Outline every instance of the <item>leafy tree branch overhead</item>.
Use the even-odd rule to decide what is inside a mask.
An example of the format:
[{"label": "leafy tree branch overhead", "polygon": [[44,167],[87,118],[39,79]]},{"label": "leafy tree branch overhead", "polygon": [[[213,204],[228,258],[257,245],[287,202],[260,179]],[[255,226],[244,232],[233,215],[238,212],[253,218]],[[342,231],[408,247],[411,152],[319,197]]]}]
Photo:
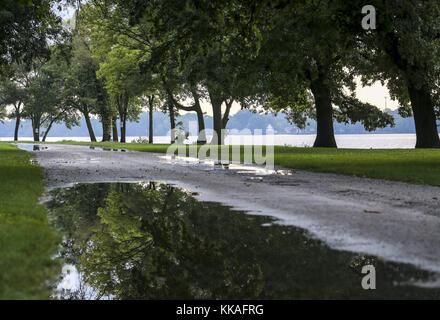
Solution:
[{"label": "leafy tree branch overhead", "polygon": [[[316,147],[335,147],[334,122],[360,123],[369,131],[395,125],[392,116],[374,104],[361,102],[356,95],[359,79],[364,86],[379,80],[388,87],[392,98],[399,101],[401,115],[414,117],[418,147],[440,147],[436,120],[439,115],[438,75],[439,9],[437,1],[418,1],[408,2],[375,0],[370,3],[377,13],[375,29],[362,29],[363,1],[276,1],[254,0],[245,1],[165,0],[146,1],[98,0],[42,0],[18,2],[4,0],[1,5],[3,9],[0,20],[12,22],[20,16],[18,23],[2,25],[4,35],[0,62],[4,77],[2,104],[3,114],[17,121],[17,138],[21,120],[26,119],[23,110],[31,108],[18,96],[26,85],[21,82],[44,70],[52,69],[50,77],[59,77],[53,84],[61,85],[60,108],[53,111],[45,99],[51,96],[48,84],[39,89],[49,90],[46,94],[34,94],[27,104],[46,105],[35,125],[50,128],[53,122],[65,121],[68,126],[75,125],[78,116],[85,118],[91,141],[97,141],[90,119],[97,117],[102,122],[103,141],[126,141],[127,120],[136,121],[143,110],[149,110],[149,141],[153,142],[153,110],[161,110],[169,114],[171,130],[178,127],[176,118],[180,112],[194,112],[198,119],[199,145],[209,142],[205,132],[204,106],[209,106],[216,139],[212,139],[211,144],[223,144],[233,105],[258,112],[285,113],[290,121],[300,128],[307,126],[309,118],[317,121]],[[55,9],[64,5],[73,6],[75,13],[70,21],[62,22]],[[32,31],[20,32],[30,26],[39,26]]]}]

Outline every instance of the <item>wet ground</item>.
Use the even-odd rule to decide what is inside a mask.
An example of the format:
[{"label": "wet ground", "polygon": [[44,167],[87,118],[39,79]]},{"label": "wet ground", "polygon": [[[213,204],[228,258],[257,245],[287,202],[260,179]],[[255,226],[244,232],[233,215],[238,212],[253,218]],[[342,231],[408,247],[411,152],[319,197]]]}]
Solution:
[{"label": "wet ground", "polygon": [[[328,251],[335,255],[329,260],[335,260],[337,256],[345,256],[345,262],[334,268],[326,267],[327,260],[318,263],[320,269],[313,269],[306,263],[303,268],[308,275],[309,282],[316,278],[316,284],[337,275],[331,272],[343,272],[337,278],[349,277],[355,291],[349,293],[355,297],[366,294],[363,289],[361,293],[356,293],[360,287],[359,272],[354,278],[343,271],[350,257],[370,255],[377,261],[377,291],[384,282],[390,284],[395,281],[401,285],[408,282],[438,287],[439,282],[424,271],[440,272],[440,233],[439,188],[404,183],[283,169],[269,170],[256,166],[229,164],[216,165],[205,161],[167,157],[162,154],[131,152],[112,152],[84,147],[64,145],[44,145],[45,150],[35,151],[38,161],[45,169],[45,182],[48,190],[70,187],[78,183],[158,181],[188,190],[192,196],[207,203],[217,202],[228,207],[237,217],[253,215],[260,225],[271,230],[263,219],[277,219],[276,228],[285,228],[298,235],[297,230],[307,230],[307,241],[323,241]],[[280,247],[293,245],[293,239],[278,239]],[[388,291],[377,297],[387,297],[405,294]],[[312,256],[308,260],[322,261],[309,247]],[[418,268],[410,267],[405,264],[410,264]],[[403,277],[397,276],[403,272]]]},{"label": "wet ground", "polygon": [[[50,191],[51,199],[47,204],[52,224],[64,234],[60,255],[66,264],[55,297],[66,299],[344,299],[369,298],[375,299],[392,298],[440,298],[440,289],[419,288],[415,285],[436,279],[436,275],[404,264],[390,263],[376,257],[333,250],[318,240],[313,240],[306,231],[295,227],[279,225],[273,217],[250,215],[213,202],[202,202],[195,199],[190,191],[155,182],[136,183],[106,183],[78,184],[71,188]],[[362,268],[368,265],[375,267],[375,290],[364,290],[361,284],[364,276]]]}]

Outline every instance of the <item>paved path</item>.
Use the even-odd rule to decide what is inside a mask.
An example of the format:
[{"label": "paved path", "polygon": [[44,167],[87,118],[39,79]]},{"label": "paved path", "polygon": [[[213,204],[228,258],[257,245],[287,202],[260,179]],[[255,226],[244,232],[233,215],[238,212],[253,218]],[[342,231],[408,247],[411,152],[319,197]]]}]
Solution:
[{"label": "paved path", "polygon": [[316,173],[294,170],[290,175],[274,174],[266,174],[245,166],[230,166],[230,170],[214,170],[213,166],[189,161],[167,159],[161,154],[134,152],[119,152],[96,150],[86,147],[63,145],[45,145],[47,149],[36,152],[38,161],[45,169],[45,181],[49,189],[66,186],[79,182],[150,181],[168,182],[200,194],[197,197],[203,200],[217,201],[255,214],[270,215],[280,219],[280,223],[298,226],[307,229],[316,237],[325,241],[333,248],[367,253],[380,256],[392,261],[412,263],[424,269],[440,272],[440,188],[330,174]]}]

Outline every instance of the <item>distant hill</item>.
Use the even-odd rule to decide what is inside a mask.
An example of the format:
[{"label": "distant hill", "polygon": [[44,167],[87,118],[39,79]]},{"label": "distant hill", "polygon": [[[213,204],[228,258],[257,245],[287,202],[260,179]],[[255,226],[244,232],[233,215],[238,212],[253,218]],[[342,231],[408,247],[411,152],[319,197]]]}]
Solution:
[{"label": "distant hill", "polygon": [[[252,131],[256,129],[266,129],[268,125],[272,126],[277,134],[311,134],[316,133],[316,121],[310,120],[310,124],[305,130],[299,130],[293,125],[288,123],[283,114],[279,114],[276,116],[272,114],[262,114],[254,113],[248,110],[243,110],[230,117],[227,127],[231,129],[241,130],[248,129]],[[80,126],[75,127],[70,130],[66,128],[64,124],[55,124],[49,134],[49,137],[88,137],[88,132],[83,118]],[[403,118],[398,115],[397,111],[392,111],[396,124],[394,128],[389,127],[377,130],[372,133],[415,133],[414,123],[412,118]],[[148,113],[142,113],[139,118],[139,122],[129,122],[127,126],[127,136],[148,136]],[[155,136],[166,136],[169,132],[170,128],[170,124],[168,115],[160,112],[154,112],[154,132]],[[349,125],[335,123],[335,134],[364,134],[369,132],[364,129],[361,124]],[[4,123],[0,123],[0,137],[13,137],[15,123],[12,120]],[[177,118],[177,122],[182,122],[184,129],[188,130],[190,121],[197,123],[197,118],[195,114],[188,113]],[[32,130],[30,121],[26,121],[20,126],[19,137],[32,137]],[[96,119],[92,119],[92,123],[96,136],[102,136],[102,127],[100,122]],[[205,123],[207,130],[212,129],[212,117],[205,115]]]}]

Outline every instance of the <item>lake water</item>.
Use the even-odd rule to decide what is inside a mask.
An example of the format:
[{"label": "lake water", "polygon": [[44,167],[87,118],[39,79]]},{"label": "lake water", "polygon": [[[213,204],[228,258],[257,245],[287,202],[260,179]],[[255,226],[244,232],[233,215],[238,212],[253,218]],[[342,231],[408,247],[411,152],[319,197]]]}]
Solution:
[{"label": "lake water", "polygon": [[[349,134],[345,135],[336,135],[336,140],[339,148],[374,149],[399,149],[414,148],[416,142],[416,138],[415,134],[358,134],[354,135]],[[226,138],[226,144],[234,144],[232,145],[243,144],[247,145],[254,144],[258,145],[265,144],[285,145],[300,147],[312,146],[316,135],[274,135],[273,139],[265,138],[261,136],[239,135],[231,135]],[[83,141],[90,141],[89,137],[48,137],[47,142],[55,142],[64,140]],[[170,136],[156,136],[154,142],[165,144],[170,143]],[[32,137],[20,137],[20,140],[32,141]],[[189,137],[188,141],[192,143],[198,139],[195,137]],[[140,137],[127,137],[127,141],[130,142]],[[14,138],[3,138],[0,141],[9,141]]]},{"label": "lake water", "polygon": [[[141,182],[137,183],[110,183],[78,184],[71,188],[51,191],[52,198],[47,204],[51,224],[65,235],[58,254],[65,264],[60,280],[55,286],[54,296],[63,299],[292,299],[419,298],[440,299],[440,288],[425,288],[415,285],[436,280],[436,275],[415,268],[409,265],[387,262],[373,256],[333,250],[318,240],[312,239],[306,231],[294,227],[277,224],[276,220],[268,216],[256,216],[232,209],[215,202],[203,202],[196,199],[191,191],[156,182]],[[376,290],[363,290],[361,283],[363,277],[362,268],[369,264],[376,268]]]}]

